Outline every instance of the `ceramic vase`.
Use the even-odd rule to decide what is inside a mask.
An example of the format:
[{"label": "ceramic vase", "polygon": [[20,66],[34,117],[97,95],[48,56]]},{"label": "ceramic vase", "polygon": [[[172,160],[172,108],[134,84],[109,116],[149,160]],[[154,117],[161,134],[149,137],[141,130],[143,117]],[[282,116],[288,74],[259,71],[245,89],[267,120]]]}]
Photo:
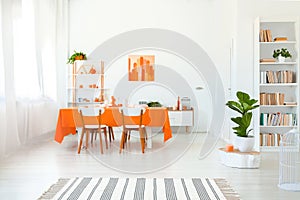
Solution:
[{"label": "ceramic vase", "polygon": [[251,152],[254,146],[255,138],[251,136],[252,137],[243,137],[235,136],[235,140],[234,145],[235,149],[237,149],[241,152]]},{"label": "ceramic vase", "polygon": [[284,57],[280,55],[278,57],[278,62],[281,63],[285,62],[285,57]]}]

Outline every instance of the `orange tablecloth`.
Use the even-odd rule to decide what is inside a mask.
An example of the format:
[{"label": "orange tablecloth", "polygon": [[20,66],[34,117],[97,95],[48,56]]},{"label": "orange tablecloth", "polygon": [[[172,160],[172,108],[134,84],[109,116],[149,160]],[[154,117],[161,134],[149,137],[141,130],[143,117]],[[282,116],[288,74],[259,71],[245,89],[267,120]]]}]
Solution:
[{"label": "orange tablecloth", "polygon": [[[77,108],[65,108],[61,109],[60,108],[57,124],[55,136],[55,140],[59,143],[63,142],[64,137],[70,134],[76,134],[76,125],[78,127],[82,126],[79,113]],[[147,108],[143,116],[143,123],[145,126],[156,127],[163,127],[164,137],[164,141],[166,141],[172,137],[172,133],[169,120],[168,112],[166,108]],[[121,126],[121,115],[118,109],[110,107],[105,109],[105,111],[102,116],[101,121],[102,119],[102,124],[113,127]],[[138,123],[138,118],[135,122]]]}]

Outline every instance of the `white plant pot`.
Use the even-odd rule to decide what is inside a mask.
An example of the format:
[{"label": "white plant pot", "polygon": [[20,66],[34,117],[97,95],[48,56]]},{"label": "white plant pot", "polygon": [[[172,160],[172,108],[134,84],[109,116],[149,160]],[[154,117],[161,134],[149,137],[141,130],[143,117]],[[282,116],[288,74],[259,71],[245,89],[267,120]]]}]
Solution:
[{"label": "white plant pot", "polygon": [[253,137],[243,137],[235,136],[234,145],[235,149],[237,149],[241,152],[251,152],[254,146],[255,138]]},{"label": "white plant pot", "polygon": [[278,57],[278,62],[281,63],[285,62],[285,57],[284,57],[280,55]]}]

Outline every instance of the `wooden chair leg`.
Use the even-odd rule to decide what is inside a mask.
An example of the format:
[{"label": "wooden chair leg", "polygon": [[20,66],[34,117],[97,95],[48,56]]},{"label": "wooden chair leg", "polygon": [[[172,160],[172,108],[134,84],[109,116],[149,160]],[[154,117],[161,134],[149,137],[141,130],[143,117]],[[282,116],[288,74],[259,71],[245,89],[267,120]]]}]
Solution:
[{"label": "wooden chair leg", "polygon": [[127,141],[128,135],[128,131],[124,131],[124,145]]},{"label": "wooden chair leg", "polygon": [[91,144],[93,144],[93,140],[96,140],[97,136],[97,132],[95,131],[91,131]]},{"label": "wooden chair leg", "polygon": [[111,131],[111,134],[112,140],[115,140],[113,129],[112,127],[109,127]]},{"label": "wooden chair leg", "polygon": [[100,153],[103,154],[103,147],[102,143],[101,130],[99,133],[100,147]]},{"label": "wooden chair leg", "polygon": [[88,148],[88,144],[90,131],[87,130],[86,133],[86,148]]},{"label": "wooden chair leg", "polygon": [[143,135],[143,149],[145,152],[146,144],[146,140],[147,136],[145,128],[142,129]]},{"label": "wooden chair leg", "polygon": [[106,145],[106,149],[108,149],[108,145],[107,136],[107,131],[106,127],[103,129],[104,133],[105,141]]},{"label": "wooden chair leg", "polygon": [[145,139],[143,131],[143,129],[140,129],[139,131],[140,135],[140,139],[142,151],[142,153],[144,153],[145,147]]},{"label": "wooden chair leg", "polygon": [[97,133],[95,133],[94,136],[94,140],[98,139],[97,138]]},{"label": "wooden chair leg", "polygon": [[123,148],[124,148],[125,136],[125,131],[122,131],[122,134],[120,144],[120,148],[119,152],[120,154]]},{"label": "wooden chair leg", "polygon": [[110,143],[112,138],[111,137],[111,129],[110,128],[112,127],[108,127],[108,133],[109,137],[109,141]]},{"label": "wooden chair leg", "polygon": [[83,138],[85,131],[83,128],[80,139],[80,142],[78,146],[78,154],[80,154],[83,141]]},{"label": "wooden chair leg", "polygon": [[146,140],[148,139],[147,135],[146,128],[143,128],[144,133]]},{"label": "wooden chair leg", "polygon": [[94,134],[93,130],[91,133],[91,144],[93,144]]},{"label": "wooden chair leg", "polygon": [[109,126],[108,128],[109,136],[109,141],[112,142],[110,141],[115,140],[114,135],[113,128]]},{"label": "wooden chair leg", "polygon": [[131,131],[128,131],[128,142],[130,139]]}]

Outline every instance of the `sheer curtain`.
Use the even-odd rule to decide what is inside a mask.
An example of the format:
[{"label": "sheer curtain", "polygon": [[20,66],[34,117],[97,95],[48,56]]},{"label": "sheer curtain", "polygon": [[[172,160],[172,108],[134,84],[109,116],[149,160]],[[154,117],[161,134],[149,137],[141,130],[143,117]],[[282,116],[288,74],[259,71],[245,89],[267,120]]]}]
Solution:
[{"label": "sheer curtain", "polygon": [[57,85],[61,84],[62,80],[58,78],[59,72],[58,70],[65,66],[67,56],[68,10],[68,0],[2,0],[0,3],[1,14],[0,15],[0,26],[2,30],[0,34],[0,102],[0,157],[6,156],[13,152],[21,145],[35,137],[55,130],[58,108],[60,103],[58,99],[59,93]]}]

